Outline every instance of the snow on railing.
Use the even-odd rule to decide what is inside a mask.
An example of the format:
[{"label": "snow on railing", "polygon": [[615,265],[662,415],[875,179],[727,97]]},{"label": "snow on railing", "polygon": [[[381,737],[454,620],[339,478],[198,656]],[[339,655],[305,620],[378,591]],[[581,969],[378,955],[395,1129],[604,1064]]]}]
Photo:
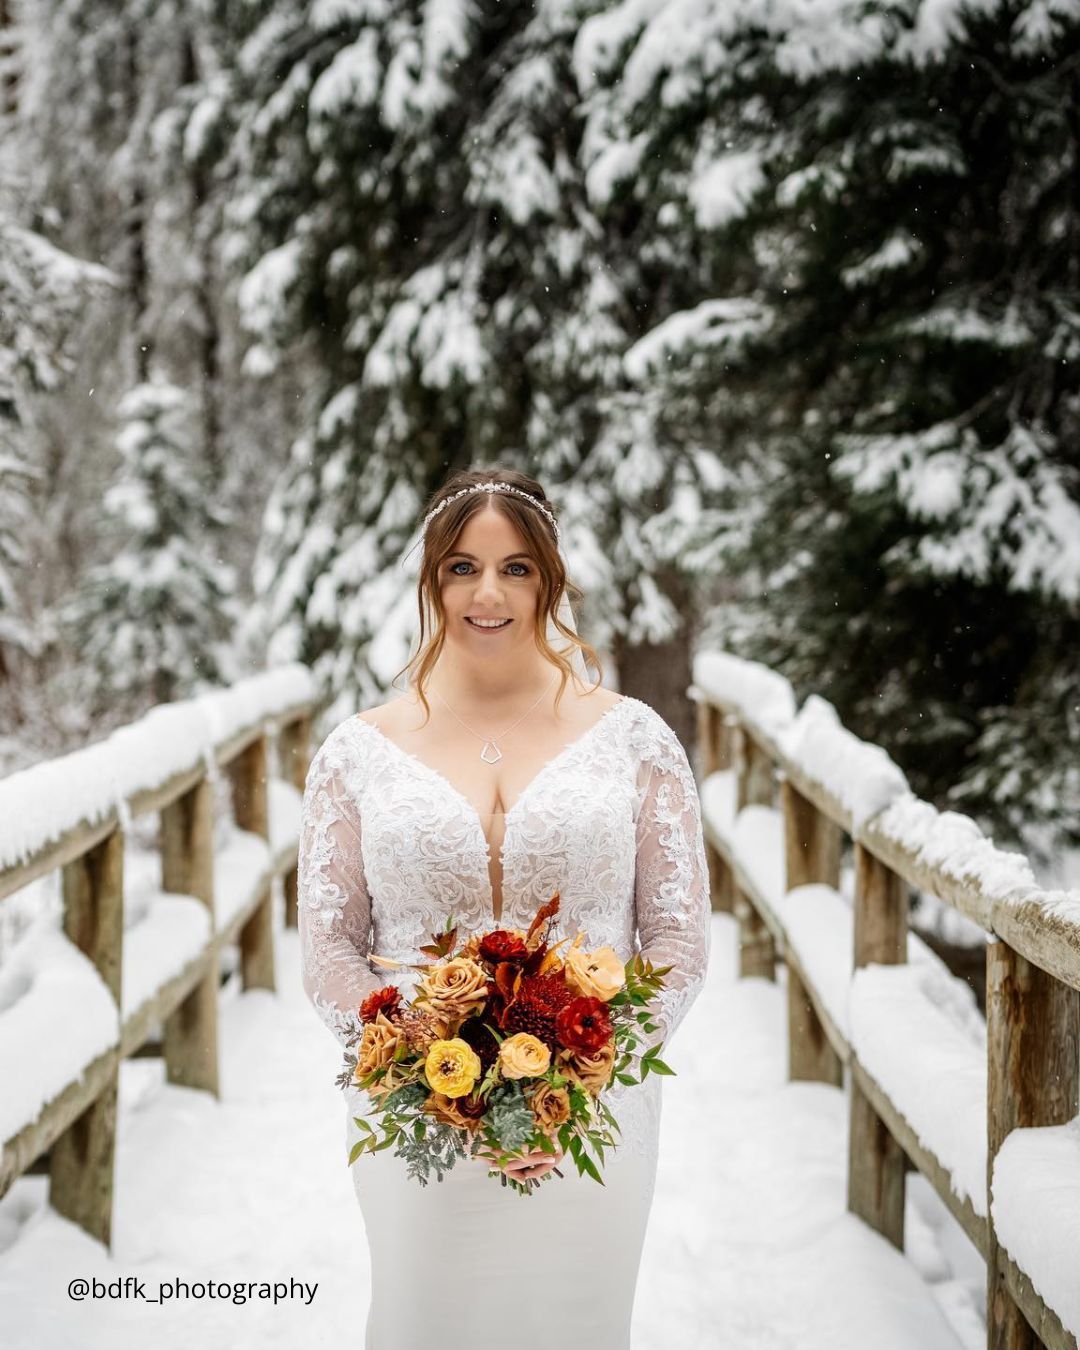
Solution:
[{"label": "snow on railing", "polygon": [[[315,687],[307,667],[291,664],[187,701],[159,706],[101,742],[0,779],[0,905],[49,873],[61,872],[62,921],[41,913],[0,970],[0,1193],[47,1153],[51,1205],[108,1246],[111,1234],[117,1095],[121,1060],[143,1049],[158,1033],[168,1081],[218,1093],[217,1001],[223,948],[237,946],[242,988],[274,988],[273,880],[283,878],[286,925],[295,927],[300,803],[307,773]],[[215,785],[225,777],[231,790],[233,831],[215,854]],[[129,844],[132,819],[149,814],[159,817],[159,851],[152,857]],[[276,748],[277,776],[271,777],[271,748]]]},{"label": "snow on railing", "polygon": [[[724,653],[703,651],[695,657],[691,695],[698,705],[701,796],[716,908],[733,911],[740,927],[740,973],[775,978],[778,958],[787,962],[790,1077],[849,1086],[849,1208],[902,1249],[906,1158],[923,1172],[988,1262],[988,1345],[1039,1344],[1076,1350],[1080,1330],[1080,1102],[1080,893],[1041,890],[1024,855],[998,849],[969,817],[936,809],[913,794],[901,770],[882,749],[847,732],[830,703],[812,694],[799,710],[791,685],[774,670]],[[987,1012],[983,1020],[969,985],[956,978],[908,927],[908,887],[929,893],[986,932]],[[840,893],[844,838],[851,842],[855,894]]]}]

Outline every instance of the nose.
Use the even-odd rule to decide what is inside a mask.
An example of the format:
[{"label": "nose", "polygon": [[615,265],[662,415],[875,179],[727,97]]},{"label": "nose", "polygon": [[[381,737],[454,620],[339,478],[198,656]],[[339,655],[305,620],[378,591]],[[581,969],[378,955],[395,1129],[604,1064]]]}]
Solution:
[{"label": "nose", "polygon": [[502,594],[497,568],[484,568],[477,577],[474,602],[477,607],[494,605],[500,601]]}]

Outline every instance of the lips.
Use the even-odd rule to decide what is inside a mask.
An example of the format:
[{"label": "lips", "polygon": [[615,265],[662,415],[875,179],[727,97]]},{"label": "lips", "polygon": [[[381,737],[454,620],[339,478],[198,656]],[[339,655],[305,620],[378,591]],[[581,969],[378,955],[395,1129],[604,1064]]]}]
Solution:
[{"label": "lips", "polygon": [[474,622],[473,616],[466,616],[466,622],[482,631],[499,631],[507,626],[512,621],[508,618],[497,624],[489,622]]}]

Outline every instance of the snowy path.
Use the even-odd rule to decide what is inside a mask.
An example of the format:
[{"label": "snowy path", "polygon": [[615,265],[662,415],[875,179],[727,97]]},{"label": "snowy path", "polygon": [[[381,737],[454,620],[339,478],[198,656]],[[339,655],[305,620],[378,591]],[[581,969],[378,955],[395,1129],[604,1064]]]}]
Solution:
[{"label": "snowy path", "polygon": [[[27,1176],[0,1202],[0,1313],[6,1350],[115,1350],[129,1344],[154,1344],[157,1350],[263,1350],[362,1345],[369,1276],[363,1230],[344,1159],[344,1119],[333,1084],[339,1053],[298,988],[296,932],[278,933],[279,994],[226,992],[221,1013],[223,1101],[164,1083],[159,1060],[132,1061],[123,1067],[113,1255],[42,1205],[47,1179]],[[892,1350],[975,1350],[986,1341],[975,1304],[983,1279],[981,1262],[919,1178],[909,1178],[908,1261],[845,1211],[846,1098],[833,1087],[786,1083],[784,986],[736,978],[735,926],[728,915],[713,915],[713,954],[708,982],[670,1050],[680,1077],[665,1080],[661,1162],[635,1312],[634,1350]],[[66,1284],[76,1276],[105,1281],[137,1276],[154,1295],[159,1279],[318,1283],[313,1300],[229,1302],[206,1298],[153,1305],[136,1299],[71,1302]]]}]

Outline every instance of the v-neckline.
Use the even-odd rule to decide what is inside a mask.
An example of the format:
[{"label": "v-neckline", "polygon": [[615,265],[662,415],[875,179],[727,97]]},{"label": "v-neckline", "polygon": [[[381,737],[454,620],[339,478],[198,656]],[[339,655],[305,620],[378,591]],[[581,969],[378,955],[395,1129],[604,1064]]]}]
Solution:
[{"label": "v-neckline", "polygon": [[[501,927],[506,919],[505,893],[502,910],[497,919],[494,915],[494,890],[491,880],[492,847],[484,830],[481,817],[471,800],[452,783],[444,774],[427,763],[414,753],[405,749],[374,724],[357,714],[353,718],[354,722],[374,733],[385,744],[437,781],[464,806],[483,843],[486,855],[485,878],[487,885],[487,911],[492,923]],[[510,819],[543,776],[570,753],[585,743],[609,716],[628,701],[629,695],[620,695],[588,728],[564,746],[534,774],[504,815],[503,838],[499,848],[499,868],[501,876],[505,876],[504,857]]]}]

